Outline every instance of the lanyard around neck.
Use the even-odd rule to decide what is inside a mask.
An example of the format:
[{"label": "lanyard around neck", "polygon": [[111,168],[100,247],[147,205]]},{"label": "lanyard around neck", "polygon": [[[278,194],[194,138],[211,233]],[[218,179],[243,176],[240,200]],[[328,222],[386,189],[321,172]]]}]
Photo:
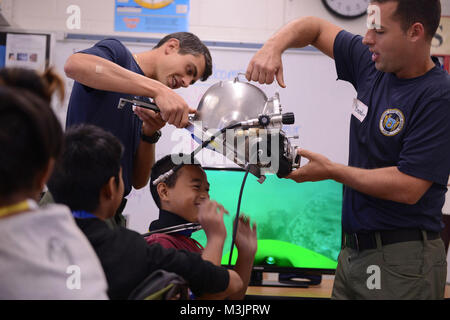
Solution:
[{"label": "lanyard around neck", "polygon": [[72,214],[74,218],[83,219],[98,218],[95,215],[89,212],[81,210],[75,210],[77,211],[72,211]]},{"label": "lanyard around neck", "polygon": [[33,200],[27,199],[11,205],[0,207],[0,218],[14,214],[19,212],[28,211],[31,209],[36,209],[37,205]]}]

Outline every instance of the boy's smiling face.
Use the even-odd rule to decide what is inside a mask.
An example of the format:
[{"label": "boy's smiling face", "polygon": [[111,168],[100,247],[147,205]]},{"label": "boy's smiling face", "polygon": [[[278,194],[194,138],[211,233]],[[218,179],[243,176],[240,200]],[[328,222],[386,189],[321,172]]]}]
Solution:
[{"label": "boy's smiling face", "polygon": [[172,187],[168,187],[162,182],[158,187],[158,191],[161,201],[161,209],[169,211],[178,215],[190,222],[197,222],[198,211],[198,207],[205,199],[209,199],[209,184],[205,173],[199,166],[193,165],[184,165],[177,173],[177,179],[175,185]]}]

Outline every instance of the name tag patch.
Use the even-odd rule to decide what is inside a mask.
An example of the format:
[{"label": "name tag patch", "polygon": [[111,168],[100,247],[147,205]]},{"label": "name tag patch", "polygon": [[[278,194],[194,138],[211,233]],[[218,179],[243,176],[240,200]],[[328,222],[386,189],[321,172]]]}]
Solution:
[{"label": "name tag patch", "polygon": [[362,102],[359,100],[355,98],[353,102],[352,113],[352,115],[356,117],[360,122],[364,122],[363,121],[367,115],[368,111],[368,107]]}]

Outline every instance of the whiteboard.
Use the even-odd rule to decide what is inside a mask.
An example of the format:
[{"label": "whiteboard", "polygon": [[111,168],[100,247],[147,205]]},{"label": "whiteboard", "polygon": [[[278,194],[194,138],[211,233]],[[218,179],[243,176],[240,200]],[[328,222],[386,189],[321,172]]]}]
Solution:
[{"label": "whiteboard", "polygon": [[[257,85],[265,92],[268,97],[273,97],[277,91],[280,96],[280,101],[284,112],[293,112],[295,116],[295,124],[284,128],[288,135],[298,135],[300,139],[292,141],[294,145],[325,155],[333,161],[346,164],[348,159],[348,140],[352,101],[357,94],[350,84],[342,81],[336,81],[337,77],[333,60],[316,50],[307,49],[300,50],[287,50],[283,56],[284,79],[287,87],[283,89],[275,83],[271,85]],[[238,72],[245,72],[249,61],[257,50],[256,48],[246,48],[240,44],[233,46],[220,46],[208,45],[213,59],[213,75],[205,82],[198,81],[195,85],[185,88],[181,88],[176,90],[192,107],[196,107],[205,91],[214,84],[220,81],[234,80]],[[128,227],[141,233],[146,232],[151,221],[158,218],[158,210],[152,199],[148,185],[142,189],[132,191],[128,197],[128,202],[124,212],[128,221]],[[168,154],[181,151],[183,143],[190,140],[187,130],[168,125],[162,129],[162,136],[156,146],[156,160]],[[64,76],[63,66],[66,60],[70,55],[93,45],[98,40],[64,40],[56,42],[53,60],[57,70]],[[64,125],[67,108],[67,103],[74,80],[66,78],[67,84],[65,103],[61,106],[54,106],[60,120]],[[132,42],[123,42],[134,54],[151,49],[152,45]],[[204,160],[209,158],[209,150],[200,153],[197,157],[203,164],[207,164]],[[244,77],[240,77],[241,81],[246,81]]]}]

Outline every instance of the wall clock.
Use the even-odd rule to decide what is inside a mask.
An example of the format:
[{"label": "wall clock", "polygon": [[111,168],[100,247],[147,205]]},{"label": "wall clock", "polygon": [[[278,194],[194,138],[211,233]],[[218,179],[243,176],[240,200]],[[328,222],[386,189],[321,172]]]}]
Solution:
[{"label": "wall clock", "polygon": [[353,19],[358,18],[366,14],[368,6],[369,6],[370,0],[321,0],[329,12],[330,11],[334,15],[346,19]]}]

